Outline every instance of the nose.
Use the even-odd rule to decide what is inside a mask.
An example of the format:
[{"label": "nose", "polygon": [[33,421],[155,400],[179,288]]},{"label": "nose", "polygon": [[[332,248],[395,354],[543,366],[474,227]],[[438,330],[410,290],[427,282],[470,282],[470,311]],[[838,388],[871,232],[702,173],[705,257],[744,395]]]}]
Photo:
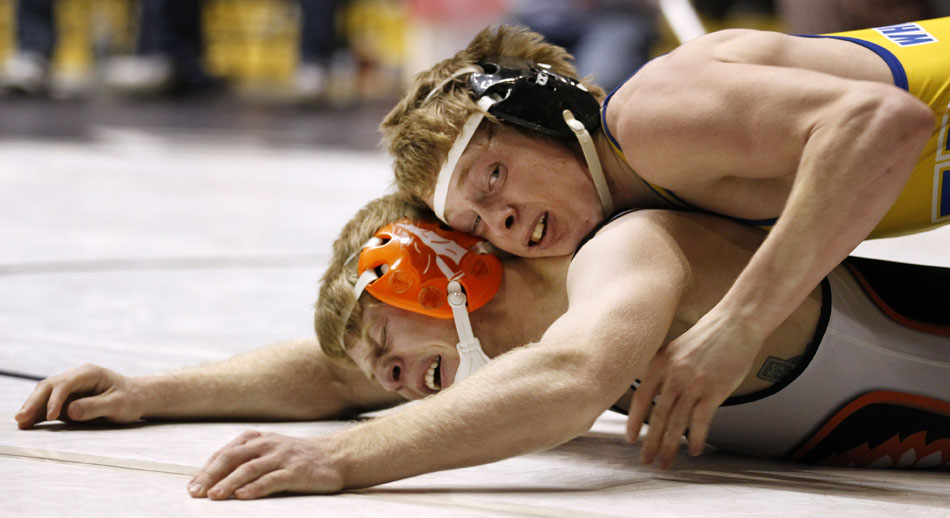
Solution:
[{"label": "nose", "polygon": [[515,208],[509,205],[501,207],[497,207],[492,210],[493,215],[492,222],[492,227],[500,233],[505,233],[505,232],[513,229],[517,221],[517,214]]},{"label": "nose", "polygon": [[390,358],[379,363],[376,368],[376,375],[383,388],[388,391],[397,391],[405,387],[406,379],[406,370],[403,361],[399,358]]}]

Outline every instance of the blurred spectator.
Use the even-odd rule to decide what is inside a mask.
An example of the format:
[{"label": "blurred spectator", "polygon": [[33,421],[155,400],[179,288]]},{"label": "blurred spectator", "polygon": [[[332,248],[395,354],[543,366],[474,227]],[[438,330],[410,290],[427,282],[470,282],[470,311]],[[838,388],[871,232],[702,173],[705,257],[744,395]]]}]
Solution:
[{"label": "blurred spectator", "polygon": [[950,3],[946,0],[777,0],[778,11],[784,22],[788,32],[800,34],[815,34],[889,25],[910,21],[925,19],[950,14]]},{"label": "blurred spectator", "polygon": [[[201,0],[140,0],[139,33],[136,55],[111,58],[104,64],[103,77],[107,87],[121,92],[141,94],[160,93],[189,93],[206,89],[217,84],[205,74],[201,65],[202,46],[201,13]],[[17,51],[4,63],[0,83],[6,91],[34,95],[49,93],[59,97],[79,93],[77,85],[59,85],[59,89],[51,87],[50,74],[50,63],[57,41],[54,7],[55,0],[19,0],[16,4],[16,23]]]},{"label": "blurred spectator", "polygon": [[346,4],[346,0],[298,0],[301,14],[300,57],[295,77],[295,88],[298,99],[307,102],[323,100],[327,96],[333,66],[346,51],[341,33],[338,28],[338,16]]},{"label": "blurred spectator", "polygon": [[32,95],[47,93],[51,57],[56,43],[56,35],[53,14],[53,0],[21,0],[15,3],[16,37],[17,50],[4,64],[0,82],[5,90],[17,93]]},{"label": "blurred spectator", "polygon": [[220,80],[207,76],[202,65],[202,58],[204,45],[201,16],[202,4],[201,0],[140,0],[139,35],[135,55],[110,58],[104,65],[103,80],[108,88],[121,93],[137,95],[182,94],[202,93],[220,86]]},{"label": "blurred spectator", "polygon": [[[741,15],[774,16],[774,9],[773,0],[692,0],[692,4],[704,19],[708,19],[716,22],[720,24]],[[727,22],[725,26],[730,26]]]},{"label": "blurred spectator", "polygon": [[642,0],[511,0],[511,7],[515,22],[525,25],[542,34],[551,42],[564,47],[575,56],[578,71],[581,76],[593,75],[596,83],[610,91],[620,84],[650,58],[651,49],[658,36],[654,2]]}]

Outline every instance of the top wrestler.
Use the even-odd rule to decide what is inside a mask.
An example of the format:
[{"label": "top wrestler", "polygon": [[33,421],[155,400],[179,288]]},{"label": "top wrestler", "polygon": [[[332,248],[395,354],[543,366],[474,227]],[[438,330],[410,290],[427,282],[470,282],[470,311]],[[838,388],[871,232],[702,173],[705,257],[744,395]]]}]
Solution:
[{"label": "top wrestler", "polygon": [[[486,462],[559,444],[582,432],[613,402],[622,409],[630,399],[628,387],[660,345],[688,327],[722,295],[762,238],[760,231],[702,214],[644,211],[618,217],[584,245],[575,258],[505,259],[503,278],[492,256],[479,255],[469,236],[452,235],[421,221],[426,216],[398,197],[391,196],[371,204],[343,229],[321,289],[316,324],[323,353],[304,343],[286,344],[217,364],[156,377],[126,378],[90,365],[41,382],[16,417],[22,428],[63,413],[82,420],[103,416],[126,422],[140,417],[237,416],[312,418],[349,415],[399,401],[368,381],[374,377],[383,388],[413,400],[436,394],[417,405],[331,436],[306,439],[247,432],[215,454],[196,477],[190,490],[194,496],[253,498],[279,491],[326,492],[375,484],[428,471]],[[882,317],[853,274],[840,267],[768,339],[731,401],[717,414],[709,441],[723,448],[752,454],[850,465],[946,467],[950,454],[948,336],[919,332]],[[378,302],[434,313],[446,310],[446,270],[454,271],[469,298],[473,328],[484,347],[465,337],[467,311],[455,325]],[[865,259],[863,267],[888,268],[888,274],[906,284],[910,271]],[[463,383],[454,384],[482,362],[484,353],[497,358]],[[935,269],[921,284],[950,280],[945,269]],[[346,356],[368,375],[328,360]],[[861,372],[843,376],[860,357]],[[408,215],[413,222],[384,226]],[[672,460],[672,451],[663,451],[663,463]],[[440,265],[423,275],[423,265]],[[914,419],[894,419],[895,411]]]},{"label": "top wrestler", "polygon": [[688,426],[699,448],[717,406],[738,386],[764,340],[835,265],[863,239],[918,231],[950,221],[950,142],[947,138],[947,108],[950,103],[950,17],[822,37],[803,37],[748,30],[722,31],[698,38],[647,64],[600,104],[603,92],[593,85],[575,86],[569,55],[534,34],[511,26],[485,29],[460,53],[417,76],[408,93],[381,125],[393,156],[399,188],[422,198],[451,226],[483,236],[502,249],[523,256],[568,254],[596,223],[616,209],[674,206],[715,213],[762,226],[775,226],[730,290],[693,326],[661,351],[634,402],[631,419],[641,423],[657,391],[663,394],[652,414],[649,434],[675,440]]}]

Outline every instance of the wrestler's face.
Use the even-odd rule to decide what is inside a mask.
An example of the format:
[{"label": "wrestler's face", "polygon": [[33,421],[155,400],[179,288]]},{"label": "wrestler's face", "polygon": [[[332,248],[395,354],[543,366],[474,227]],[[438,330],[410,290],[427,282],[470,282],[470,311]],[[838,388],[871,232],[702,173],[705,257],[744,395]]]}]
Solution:
[{"label": "wrestler's face", "polygon": [[484,238],[505,251],[522,257],[553,256],[573,253],[579,243],[603,217],[601,205],[583,157],[564,144],[547,137],[532,137],[506,126],[493,125],[490,132],[484,128],[479,129],[460,158],[449,187],[445,213],[447,222],[455,229],[470,232]]},{"label": "wrestler's face", "polygon": [[[361,341],[347,350],[347,354],[368,377],[376,380],[386,390],[396,392],[408,399],[421,399],[453,384],[459,361],[456,345],[458,337],[452,320],[439,319],[411,312],[383,304],[366,308],[364,319],[370,323],[369,341]],[[427,382],[427,375],[432,370],[434,375],[432,382]]]}]

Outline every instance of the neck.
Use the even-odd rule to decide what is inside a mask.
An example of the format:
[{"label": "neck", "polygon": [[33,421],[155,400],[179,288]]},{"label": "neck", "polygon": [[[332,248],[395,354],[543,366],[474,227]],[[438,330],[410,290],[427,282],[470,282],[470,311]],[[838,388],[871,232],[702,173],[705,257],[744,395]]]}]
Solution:
[{"label": "neck", "polygon": [[[480,339],[485,353],[490,357],[495,357],[519,346],[538,341],[552,322],[567,310],[566,277],[572,256],[541,258],[517,258],[505,259],[503,281],[499,291],[489,303],[471,314],[474,334]],[[528,308],[528,311],[514,311],[513,308]]]},{"label": "neck", "polygon": [[595,137],[595,143],[607,183],[609,187],[614,204],[615,211],[637,208],[674,208],[669,202],[652,190],[611,145],[606,135],[601,130]]}]

